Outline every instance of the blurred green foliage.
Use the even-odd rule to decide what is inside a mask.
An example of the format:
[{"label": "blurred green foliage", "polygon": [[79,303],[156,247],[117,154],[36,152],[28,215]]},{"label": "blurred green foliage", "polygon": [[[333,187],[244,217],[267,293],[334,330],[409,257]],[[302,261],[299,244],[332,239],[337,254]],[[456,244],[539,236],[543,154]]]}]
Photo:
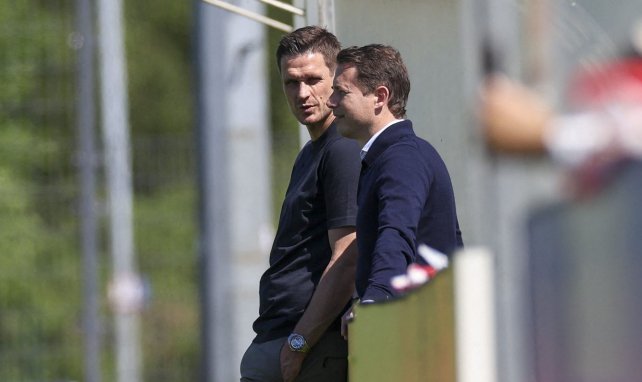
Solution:
[{"label": "blurred green foliage", "polygon": [[126,48],[128,71],[129,111],[132,139],[135,194],[135,229],[136,251],[139,268],[151,287],[151,298],[141,317],[144,379],[148,381],[198,381],[200,348],[199,337],[198,275],[196,265],[196,194],[194,132],[194,101],[192,51],[192,2],[136,0],[125,2]]},{"label": "blurred green foliage", "polygon": [[130,99],[130,122],[134,134],[182,133],[191,128],[193,115],[192,72],[191,33],[192,3],[183,1],[161,1],[137,0],[125,2],[127,61],[128,67],[128,84]]},{"label": "blurred green foliage", "polygon": [[[76,128],[75,117],[76,55],[69,42],[74,26],[75,2],[71,0],[0,0],[0,381],[63,381],[83,379],[82,304],[81,256],[79,242],[77,201],[79,192],[75,153]],[[193,113],[191,33],[192,3],[166,0],[152,1],[124,1],[126,25],[132,155],[134,161],[136,249],[141,271],[150,283],[153,295],[142,317],[145,380],[162,381],[198,380],[198,293],[195,269],[195,191],[193,149]],[[103,375],[106,380],[114,380],[111,314],[103,300],[101,312],[103,320]],[[101,292],[105,290],[110,264],[106,249],[106,237],[101,230]],[[98,197],[100,216],[104,218],[105,196],[103,190]]]},{"label": "blurred green foliage", "polygon": [[[74,29],[75,0],[0,0],[0,381],[63,381],[83,379],[82,272],[79,233],[76,127],[76,52],[69,43]],[[139,268],[151,287],[151,298],[142,315],[144,369],[144,381],[191,381],[199,379],[199,316],[196,259],[196,198],[194,128],[194,84],[192,54],[194,3],[171,0],[124,1],[126,48],[135,199],[135,245]],[[269,29],[267,63],[269,67],[273,162],[274,211],[279,211],[294,159],[299,148],[299,128],[284,99],[274,54],[281,32]],[[108,237],[102,228],[106,222],[106,202],[102,172],[100,167],[97,201],[100,218],[100,287],[104,295],[111,265],[108,253]],[[114,380],[113,325],[106,301],[101,301],[103,380]],[[291,15],[270,7],[269,15],[290,24]],[[96,135],[100,141],[101,133],[97,124]]]},{"label": "blurred green foliage", "polygon": [[68,144],[74,132],[52,127],[72,125],[72,100],[68,96],[73,83],[72,55],[66,43],[67,35],[60,26],[69,20],[64,6],[60,8],[32,0],[18,2],[0,1],[0,381],[45,380],[61,376],[80,376],[82,347],[77,345],[81,340],[79,307],[80,303],[78,254],[75,234],[77,229],[70,202],[74,200],[73,177],[69,176],[71,157]]}]

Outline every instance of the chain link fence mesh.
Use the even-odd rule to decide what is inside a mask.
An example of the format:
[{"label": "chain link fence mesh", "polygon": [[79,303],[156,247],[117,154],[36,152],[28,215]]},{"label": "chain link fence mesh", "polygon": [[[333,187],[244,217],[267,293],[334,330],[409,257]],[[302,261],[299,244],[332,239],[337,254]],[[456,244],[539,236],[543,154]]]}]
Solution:
[{"label": "chain link fence mesh", "polygon": [[[82,256],[79,239],[79,191],[75,117],[77,64],[74,31],[75,0],[0,0],[0,381],[83,381]],[[146,118],[132,118],[132,150],[135,193],[135,233],[137,262],[149,286],[149,300],[142,314],[142,340],[144,381],[185,381],[198,379],[199,319],[196,256],[196,230],[194,159],[189,81],[180,86],[168,88],[164,97],[171,98],[181,120],[173,120],[174,126],[167,128],[150,116],[163,113],[154,109],[137,110]],[[101,374],[104,380],[114,380],[111,313],[105,297],[106,283],[111,273],[107,244],[105,196],[101,163],[98,169],[97,202],[101,228],[99,234],[102,340]],[[186,19],[177,18],[179,24],[170,26],[176,30],[185,29],[176,39],[166,41],[165,51],[172,51],[185,72],[189,74],[189,25]],[[163,77],[162,62],[151,61],[146,63],[158,83],[184,80]],[[139,91],[145,83],[130,87],[130,97],[136,103],[143,97],[160,96]],[[128,1],[128,15],[135,15],[137,8]],[[187,1],[181,14],[188,16],[192,5]],[[152,33],[140,33],[139,38],[143,40]],[[165,14],[147,21],[162,20]],[[157,102],[152,107],[163,107]]]}]

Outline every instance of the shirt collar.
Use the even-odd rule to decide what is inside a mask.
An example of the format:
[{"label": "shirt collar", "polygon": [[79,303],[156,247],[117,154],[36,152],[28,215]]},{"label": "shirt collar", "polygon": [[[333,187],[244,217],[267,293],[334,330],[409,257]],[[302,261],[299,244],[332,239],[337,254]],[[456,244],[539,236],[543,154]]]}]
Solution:
[{"label": "shirt collar", "polygon": [[379,136],[385,130],[392,125],[398,122],[403,121],[403,119],[395,119],[386,125],[371,137],[366,143],[361,150],[360,154],[362,160],[364,159],[368,151],[374,142]]}]

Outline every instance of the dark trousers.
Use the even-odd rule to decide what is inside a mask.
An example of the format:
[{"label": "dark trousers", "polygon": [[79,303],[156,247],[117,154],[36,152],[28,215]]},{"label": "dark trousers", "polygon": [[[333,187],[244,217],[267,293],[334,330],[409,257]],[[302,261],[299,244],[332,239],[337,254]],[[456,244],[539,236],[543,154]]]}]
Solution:
[{"label": "dark trousers", "polygon": [[[297,378],[296,382],[347,382],[347,342],[343,339],[338,331],[331,331],[326,333],[312,349],[304,361],[300,374]],[[286,341],[286,338],[280,338],[263,343],[252,343],[246,351],[241,362],[241,382],[282,382],[282,376],[280,368],[280,352]]]}]

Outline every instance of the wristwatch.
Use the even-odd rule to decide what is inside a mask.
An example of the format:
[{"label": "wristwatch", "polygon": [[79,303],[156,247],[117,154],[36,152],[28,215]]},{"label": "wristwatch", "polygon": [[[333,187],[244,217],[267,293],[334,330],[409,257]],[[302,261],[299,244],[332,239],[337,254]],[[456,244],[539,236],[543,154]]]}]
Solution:
[{"label": "wristwatch", "polygon": [[306,353],[310,351],[310,347],[307,342],[303,335],[295,333],[293,333],[288,336],[287,342],[290,349],[295,352],[299,352]]}]

